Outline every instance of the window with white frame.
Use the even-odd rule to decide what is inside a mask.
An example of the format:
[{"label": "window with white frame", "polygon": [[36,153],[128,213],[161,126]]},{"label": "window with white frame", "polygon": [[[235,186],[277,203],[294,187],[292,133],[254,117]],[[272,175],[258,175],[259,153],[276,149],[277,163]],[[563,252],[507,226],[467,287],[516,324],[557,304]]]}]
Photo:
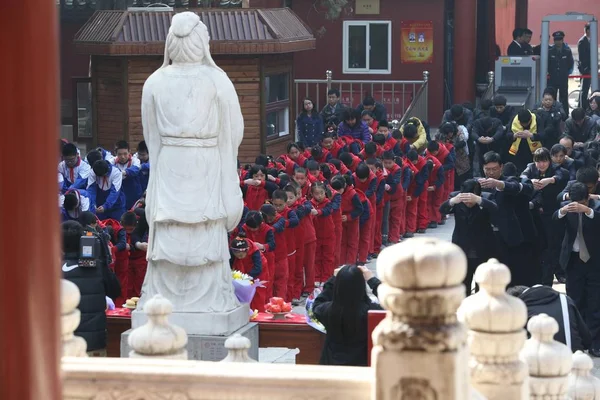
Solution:
[{"label": "window with white frame", "polygon": [[391,74],[392,47],[391,49],[391,21],[344,21],[343,44],[343,73]]},{"label": "window with white frame", "polygon": [[264,81],[264,89],[266,97],[266,103],[265,107],[266,117],[266,128],[267,140],[279,138],[290,134],[289,129],[290,102],[289,98],[290,88],[290,74],[286,72],[267,74]]}]

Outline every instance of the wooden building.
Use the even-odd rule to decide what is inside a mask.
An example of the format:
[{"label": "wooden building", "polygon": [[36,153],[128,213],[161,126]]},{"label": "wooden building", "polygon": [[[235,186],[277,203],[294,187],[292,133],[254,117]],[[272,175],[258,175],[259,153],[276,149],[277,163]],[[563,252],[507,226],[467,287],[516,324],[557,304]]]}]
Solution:
[{"label": "wooden building", "polygon": [[[272,9],[208,9],[196,10],[202,21],[207,25],[211,38],[211,52],[215,61],[230,77],[238,93],[245,122],[244,138],[239,153],[240,162],[251,162],[259,153],[281,154],[287,143],[293,139],[291,105],[294,53],[315,48],[315,40],[309,28],[288,8]],[[143,85],[148,76],[163,64],[164,43],[174,12],[157,10],[131,11],[97,11],[77,34],[74,43],[78,53],[91,55],[91,68],[93,113],[92,117],[93,133],[91,138],[78,138],[88,146],[97,145],[112,149],[117,140],[128,140],[133,148],[142,139],[141,108],[141,94]]]}]

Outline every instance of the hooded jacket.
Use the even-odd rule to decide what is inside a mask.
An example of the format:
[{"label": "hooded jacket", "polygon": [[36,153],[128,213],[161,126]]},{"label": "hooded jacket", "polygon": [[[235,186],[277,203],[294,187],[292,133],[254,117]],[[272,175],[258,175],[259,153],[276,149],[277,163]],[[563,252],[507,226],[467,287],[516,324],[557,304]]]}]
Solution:
[{"label": "hooded jacket", "polygon": [[[527,305],[528,319],[536,315],[544,313],[552,317],[558,322],[559,330],[554,339],[566,345],[565,328],[560,297],[560,293],[549,287],[539,285],[529,288],[518,297]],[[567,295],[567,301],[568,309],[572,351],[583,350],[588,349],[591,345],[591,335],[583,319],[572,300]]]}]

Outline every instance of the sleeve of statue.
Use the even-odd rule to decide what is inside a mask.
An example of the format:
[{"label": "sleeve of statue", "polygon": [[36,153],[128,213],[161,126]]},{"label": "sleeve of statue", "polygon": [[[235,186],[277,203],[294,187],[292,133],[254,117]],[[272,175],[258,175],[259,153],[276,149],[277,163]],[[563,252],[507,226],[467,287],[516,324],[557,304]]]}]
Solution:
[{"label": "sleeve of statue", "polygon": [[218,88],[218,98],[220,113],[220,125],[218,145],[222,164],[222,199],[227,215],[227,222],[226,226],[228,231],[232,230],[238,225],[243,213],[243,202],[242,193],[239,184],[239,178],[237,172],[237,165],[238,149],[242,141],[244,130],[244,122],[237,94],[232,83],[225,73],[219,71],[216,75],[217,77],[216,87]]},{"label": "sleeve of statue", "polygon": [[[161,143],[156,116],[153,92],[152,77],[150,77],[144,85],[142,93],[142,116],[143,136],[148,148],[149,154],[153,159],[157,159],[161,149]],[[156,168],[157,162],[152,162],[150,166],[149,180],[147,190],[145,216],[149,226],[147,259],[151,259],[153,244],[154,218],[155,220],[156,210],[154,206],[156,202],[154,198],[156,192],[154,189],[156,173],[153,169]]]}]

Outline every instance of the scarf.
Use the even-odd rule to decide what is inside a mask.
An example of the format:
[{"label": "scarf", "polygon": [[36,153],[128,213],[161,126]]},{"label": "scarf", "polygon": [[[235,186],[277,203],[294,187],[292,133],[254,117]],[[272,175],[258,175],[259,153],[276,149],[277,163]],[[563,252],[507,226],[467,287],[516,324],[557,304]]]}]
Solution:
[{"label": "scarf", "polygon": [[[527,138],[527,143],[532,154],[537,149],[542,147],[542,142],[532,140],[532,138]],[[508,152],[513,156],[517,154],[521,142],[521,138],[517,138],[512,144]],[[522,132],[524,129],[519,120],[517,116],[513,121],[511,127],[512,132]],[[531,121],[529,131],[533,132],[537,132],[537,128],[536,115],[531,113]]]},{"label": "scarf", "polygon": [[69,168],[70,182],[71,184],[75,183],[75,174],[74,170],[75,168],[80,166],[81,162],[81,157],[78,157],[78,159],[76,163],[73,167],[67,167]]}]

